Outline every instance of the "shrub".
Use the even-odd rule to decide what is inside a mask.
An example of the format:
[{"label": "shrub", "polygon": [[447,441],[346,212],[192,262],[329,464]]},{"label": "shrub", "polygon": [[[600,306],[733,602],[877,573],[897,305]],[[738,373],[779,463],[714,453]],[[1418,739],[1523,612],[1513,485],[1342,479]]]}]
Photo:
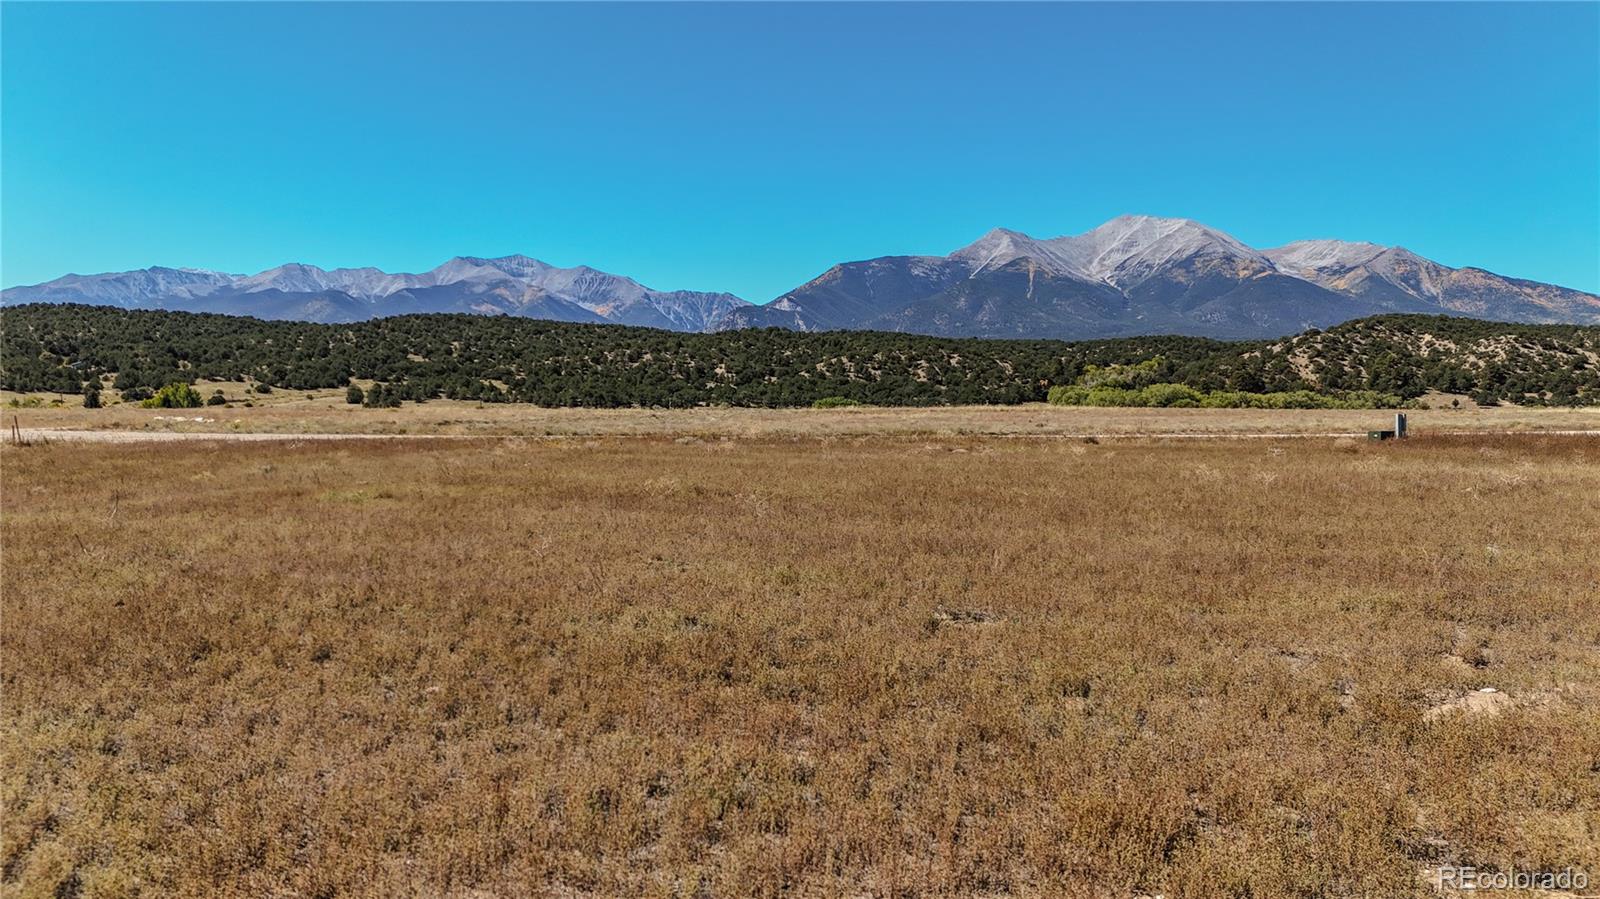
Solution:
[{"label": "shrub", "polygon": [[1144,404],[1140,402],[1141,391],[1131,389],[1112,387],[1094,387],[1089,390],[1086,400],[1088,405],[1106,407],[1138,406]]},{"label": "shrub", "polygon": [[1131,364],[1112,364],[1105,366],[1090,364],[1085,367],[1082,374],[1076,379],[1075,384],[1082,387],[1137,388],[1152,385],[1157,381],[1157,372],[1165,361],[1160,355],[1140,362]]},{"label": "shrub", "polygon": [[815,400],[812,404],[812,408],[817,409],[822,409],[859,406],[863,405],[857,400],[841,396],[829,396]]},{"label": "shrub", "polygon": [[206,405],[211,406],[217,406],[226,404],[227,400],[222,390],[218,389],[206,400]]},{"label": "shrub", "polygon": [[1105,386],[1090,387],[1079,385],[1053,387],[1047,393],[1048,402],[1059,405],[1127,407],[1302,409],[1363,409],[1398,408],[1408,403],[1399,395],[1370,391],[1352,391],[1337,393],[1321,393],[1305,390],[1258,393],[1239,391],[1219,391],[1203,392],[1183,384],[1155,383],[1136,390]]},{"label": "shrub", "polygon": [[1075,386],[1063,386],[1050,387],[1047,393],[1047,402],[1056,405],[1086,405],[1085,400],[1088,392],[1086,388]]},{"label": "shrub", "polygon": [[89,409],[96,409],[101,407],[101,401],[100,390],[98,386],[94,384],[90,384],[84,388],[83,395],[83,407]]},{"label": "shrub", "polygon": [[121,390],[121,398],[125,403],[142,402],[150,399],[153,395],[153,391],[147,387],[140,386]]},{"label": "shrub", "polygon": [[364,405],[371,408],[397,408],[401,406],[403,397],[398,388],[382,384],[376,384],[369,390],[365,392]]},{"label": "shrub", "polygon": [[1142,405],[1139,401],[1139,391],[1112,387],[1088,387],[1076,385],[1072,386],[1052,388],[1047,395],[1048,402],[1061,405],[1096,406],[1112,407],[1117,406],[1133,406]]},{"label": "shrub", "polygon": [[1199,403],[1204,408],[1243,408],[1250,405],[1251,394],[1238,391],[1214,391],[1205,395]]},{"label": "shrub", "polygon": [[142,405],[149,408],[193,408],[201,406],[203,402],[201,395],[191,385],[180,382],[174,382],[163,387],[152,396],[142,401]]},{"label": "shrub", "polygon": [[1199,391],[1182,384],[1161,383],[1150,385],[1139,391],[1139,406],[1168,407],[1184,404],[1191,406],[1198,405],[1203,396]]},{"label": "shrub", "polygon": [[348,404],[359,405],[363,403],[365,399],[365,394],[361,387],[353,384],[348,387],[346,394],[346,400]]},{"label": "shrub", "polygon": [[255,386],[254,391],[259,394],[269,394],[273,391],[270,385],[263,383],[259,383]]}]

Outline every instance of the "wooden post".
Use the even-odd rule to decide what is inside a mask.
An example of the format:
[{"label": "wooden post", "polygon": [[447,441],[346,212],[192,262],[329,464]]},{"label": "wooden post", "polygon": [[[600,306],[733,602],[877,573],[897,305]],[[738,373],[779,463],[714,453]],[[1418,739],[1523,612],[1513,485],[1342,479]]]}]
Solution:
[{"label": "wooden post", "polygon": [[12,436],[15,444],[20,446],[22,442],[20,435],[20,430],[17,416],[14,414],[13,419]]}]

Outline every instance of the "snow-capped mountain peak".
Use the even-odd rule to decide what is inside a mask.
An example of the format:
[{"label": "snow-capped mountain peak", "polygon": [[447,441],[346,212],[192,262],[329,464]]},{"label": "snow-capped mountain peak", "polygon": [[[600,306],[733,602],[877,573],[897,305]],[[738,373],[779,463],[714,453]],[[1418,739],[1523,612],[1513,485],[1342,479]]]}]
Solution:
[{"label": "snow-capped mountain peak", "polygon": [[1107,278],[1134,263],[1155,267],[1165,263],[1207,253],[1233,256],[1271,265],[1264,255],[1227,234],[1189,219],[1131,215],[1118,217],[1073,240],[1092,244],[1095,251],[1088,265],[1089,271],[1098,277]]},{"label": "snow-capped mountain peak", "polygon": [[948,258],[966,262],[972,266],[972,274],[976,275],[987,269],[1003,265],[1017,258],[1029,258],[1041,263],[1053,265],[1061,269],[1061,273],[1068,273],[1073,267],[1070,260],[1056,258],[1056,254],[1042,241],[1037,240],[1023,233],[1003,228],[995,228],[970,245],[954,252]]},{"label": "snow-capped mountain peak", "polygon": [[303,263],[287,263],[251,276],[236,278],[231,289],[241,293],[277,290],[286,293],[317,293],[329,291],[338,291],[367,302],[374,302],[399,290],[419,285],[419,276],[408,274],[390,274],[373,267],[326,269]]},{"label": "snow-capped mountain peak", "polygon": [[1282,270],[1289,273],[1302,273],[1331,269],[1349,269],[1368,262],[1390,248],[1367,242],[1351,242],[1329,239],[1317,239],[1292,242],[1263,252]]},{"label": "snow-capped mountain peak", "polygon": [[328,289],[328,272],[319,267],[300,263],[287,263],[239,280],[234,284],[238,288],[245,291],[272,289],[313,292]]},{"label": "snow-capped mountain peak", "polygon": [[1020,258],[1032,259],[1053,274],[1115,285],[1126,284],[1162,267],[1198,255],[1232,256],[1271,269],[1271,262],[1264,255],[1227,234],[1187,219],[1125,214],[1082,234],[1039,240],[1022,233],[996,227],[974,243],[951,254],[950,258],[971,263],[975,274]]}]

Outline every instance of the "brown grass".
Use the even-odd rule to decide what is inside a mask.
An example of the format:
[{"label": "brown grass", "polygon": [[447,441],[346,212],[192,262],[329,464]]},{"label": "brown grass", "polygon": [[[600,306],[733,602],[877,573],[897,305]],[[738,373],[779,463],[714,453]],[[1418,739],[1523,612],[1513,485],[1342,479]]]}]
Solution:
[{"label": "brown grass", "polygon": [[[347,404],[343,389],[246,395],[238,384],[222,383],[234,405],[171,410],[118,404],[94,410],[82,409],[80,398],[43,394],[25,395],[0,391],[0,419],[8,433],[14,416],[22,429],[80,429],[198,433],[359,434],[489,436],[655,436],[748,437],[909,435],[928,436],[1006,436],[1291,433],[1302,434],[1359,433],[1392,426],[1393,412],[1382,410],[1295,410],[1080,408],[1033,404],[1009,406],[896,407],[853,407],[821,410],[708,407],[685,409],[580,409],[438,400],[391,409],[371,409]],[[1568,408],[1448,406],[1448,399],[1432,396],[1432,409],[1408,411],[1411,427],[1418,432],[1600,430],[1600,407]],[[196,388],[208,397],[217,383],[200,381]],[[31,399],[41,407],[17,408],[8,403]]]},{"label": "brown grass", "polygon": [[[1418,874],[1428,864],[1600,870],[1600,441],[1583,438],[1418,439],[1402,445],[1331,441],[1167,443],[880,439],[456,441],[306,444],[57,445],[3,449],[3,804],[0,887],[7,896],[936,896],[1431,896]],[[1461,702],[1481,686],[1496,686],[1506,700]]]}]

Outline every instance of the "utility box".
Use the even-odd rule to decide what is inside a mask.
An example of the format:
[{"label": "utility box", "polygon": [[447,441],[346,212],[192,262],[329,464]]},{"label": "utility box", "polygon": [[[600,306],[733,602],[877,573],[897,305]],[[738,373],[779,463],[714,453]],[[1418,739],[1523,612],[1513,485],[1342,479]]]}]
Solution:
[{"label": "utility box", "polygon": [[1394,428],[1390,430],[1368,430],[1368,438],[1372,440],[1403,439],[1407,437],[1407,419],[1405,413],[1396,413]]}]

